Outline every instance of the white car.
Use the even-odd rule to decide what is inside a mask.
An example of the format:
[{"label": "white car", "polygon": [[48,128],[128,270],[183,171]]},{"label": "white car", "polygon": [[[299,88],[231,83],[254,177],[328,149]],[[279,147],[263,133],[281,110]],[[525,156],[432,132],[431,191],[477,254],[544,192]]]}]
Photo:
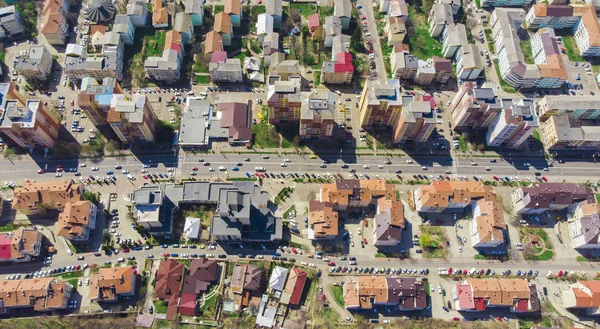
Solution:
[{"label": "white car", "polygon": [[100,169],[97,167],[92,167],[91,170],[93,171],[97,171]]},{"label": "white car", "polygon": [[209,170],[210,172],[214,172],[216,170],[214,168],[210,167]]},{"label": "white car", "polygon": [[56,172],[55,177],[62,177],[62,173],[57,173]]},{"label": "white car", "polygon": [[86,167],[86,164],[85,163],[81,163],[80,166],[81,167]]}]

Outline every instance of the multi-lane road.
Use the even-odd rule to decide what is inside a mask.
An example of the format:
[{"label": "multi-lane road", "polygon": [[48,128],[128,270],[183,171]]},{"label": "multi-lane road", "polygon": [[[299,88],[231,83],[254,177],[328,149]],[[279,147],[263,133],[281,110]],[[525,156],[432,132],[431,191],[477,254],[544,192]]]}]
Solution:
[{"label": "multi-lane road", "polygon": [[[446,156],[400,157],[345,154],[314,159],[307,155],[283,155],[269,154],[266,160],[259,154],[183,154],[180,160],[174,156],[165,155],[136,157],[106,158],[96,161],[88,159],[72,160],[46,160],[42,162],[36,162],[28,158],[12,161],[4,159],[0,160],[0,181],[12,181],[19,186],[25,179],[48,180],[74,176],[68,170],[75,167],[83,175],[103,175],[107,171],[116,171],[114,166],[121,166],[133,175],[140,175],[144,164],[150,165],[149,172],[166,172],[166,167],[177,167],[175,174],[185,177],[189,176],[193,168],[198,168],[196,175],[206,177],[225,177],[225,172],[217,170],[220,166],[227,167],[226,173],[231,176],[245,176],[246,172],[253,173],[256,167],[265,167],[268,172],[281,173],[315,173],[348,174],[350,170],[355,170],[357,174],[367,174],[372,177],[379,175],[385,178],[396,175],[399,169],[402,177],[409,177],[417,174],[434,175],[447,174],[453,178],[460,176],[481,176],[485,179],[490,179],[494,176],[503,177],[534,177],[537,172],[551,181],[563,180],[574,181],[585,181],[600,174],[600,165],[592,162],[581,162],[569,161],[562,163],[555,161],[550,163],[542,159],[510,159],[496,158],[493,163],[490,158],[451,158]],[[54,176],[58,165],[66,170],[60,178]],[[38,169],[44,169],[46,174],[37,174]],[[92,167],[100,168],[97,172],[92,171]],[[233,171],[232,167],[238,167],[240,171]],[[385,164],[386,159],[392,163]],[[349,168],[341,168],[345,164]]]}]

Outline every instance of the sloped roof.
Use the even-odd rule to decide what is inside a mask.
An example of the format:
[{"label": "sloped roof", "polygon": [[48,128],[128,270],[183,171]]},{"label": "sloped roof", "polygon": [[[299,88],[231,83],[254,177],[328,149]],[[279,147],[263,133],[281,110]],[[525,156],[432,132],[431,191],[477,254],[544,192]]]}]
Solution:
[{"label": "sloped roof", "polygon": [[168,299],[172,296],[178,296],[181,288],[181,282],[184,274],[185,268],[184,264],[174,259],[168,259],[165,261],[161,261],[158,269],[156,273],[155,293],[156,297],[163,300]]}]

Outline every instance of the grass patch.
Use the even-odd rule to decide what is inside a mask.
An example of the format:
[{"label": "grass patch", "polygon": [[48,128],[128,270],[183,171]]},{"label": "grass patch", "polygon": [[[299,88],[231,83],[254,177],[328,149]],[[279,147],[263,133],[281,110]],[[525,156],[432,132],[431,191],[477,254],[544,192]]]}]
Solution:
[{"label": "grass patch", "polygon": [[546,248],[544,252],[540,254],[542,248],[535,246],[530,247],[525,245],[525,249],[523,253],[523,257],[527,260],[534,260],[543,261],[550,260],[553,256],[553,252],[551,243],[547,234],[543,229],[539,228],[519,227],[519,238],[522,242],[524,237],[530,234],[535,234],[543,243]]},{"label": "grass patch", "polygon": [[66,280],[68,279],[79,278],[83,276],[83,271],[75,271],[73,272],[69,272],[59,275],[62,279]]},{"label": "grass patch", "polygon": [[258,148],[279,148],[279,136],[274,126],[270,125],[266,123],[258,123],[253,125],[254,145]]},{"label": "grass patch", "polygon": [[319,15],[322,21],[321,23],[323,24],[326,17],[329,16],[333,15],[334,11],[334,7],[332,6],[320,6],[319,9]]},{"label": "grass patch", "polygon": [[224,11],[224,5],[216,5],[212,8],[214,8],[213,13],[215,15],[219,13]]},{"label": "grass patch", "polygon": [[477,253],[474,257],[474,259],[479,260],[484,260],[486,259],[484,255],[478,254]]},{"label": "grass patch", "polygon": [[319,70],[315,70],[314,72],[313,70],[314,78],[314,85],[316,86],[320,86],[321,84],[321,71]]},{"label": "grass patch", "polygon": [[313,14],[317,13],[317,7],[315,4],[307,3],[292,3],[291,6],[293,9],[297,9],[300,13],[302,17],[307,17]]},{"label": "grass patch", "polygon": [[459,150],[461,150],[463,152],[467,152],[469,149],[468,143],[465,138],[461,135],[458,135],[459,145]]},{"label": "grass patch", "polygon": [[590,260],[587,257],[580,255],[576,257],[576,260],[579,262],[587,262]]},{"label": "grass patch", "polygon": [[343,287],[341,286],[330,286],[330,290],[336,303],[342,307],[342,308],[345,307],[345,304],[343,292]]},{"label": "grass patch", "polygon": [[274,204],[277,206],[279,206],[293,191],[293,189],[289,187],[286,187],[282,189],[275,198],[274,200]]},{"label": "grass patch", "polygon": [[157,313],[166,313],[168,308],[168,305],[166,301],[160,300],[154,300],[153,305],[154,303],[154,312]]},{"label": "grass patch", "polygon": [[379,252],[375,254],[375,258],[386,258],[388,257],[385,253]]},{"label": "grass patch", "polygon": [[597,202],[598,203],[600,203],[600,193],[596,194],[595,195]]},{"label": "grass patch", "polygon": [[386,72],[388,78],[391,79],[392,77],[392,70],[391,66],[390,57],[384,57],[384,65]]},{"label": "grass patch", "polygon": [[12,224],[7,224],[9,225],[1,226],[0,227],[0,232],[11,232],[15,230],[20,227],[20,226]]},{"label": "grass patch", "polygon": [[445,258],[445,249],[444,251],[445,240],[444,229],[437,226],[421,225],[420,228],[421,234],[419,240],[421,246],[423,250],[423,256],[426,258]]},{"label": "grass patch", "polygon": [[480,0],[476,0],[476,4],[478,9],[482,9],[481,8]]},{"label": "grass patch", "polygon": [[162,30],[159,30],[153,35],[146,36],[144,51],[144,58],[155,56],[162,56],[162,54],[164,47],[166,36],[166,31]]},{"label": "grass patch", "polygon": [[199,75],[194,77],[196,82],[199,84],[209,84],[211,81],[211,77],[207,75]]},{"label": "grass patch", "polygon": [[540,134],[539,129],[535,129],[533,133],[532,132],[532,137],[539,142],[542,143]]},{"label": "grass patch", "polygon": [[431,37],[429,33],[426,15],[418,12],[414,7],[409,6],[409,15],[410,17],[407,23],[408,37],[407,43],[409,44],[412,54],[423,60],[426,60],[434,56],[441,56],[441,51],[442,47],[440,43]]},{"label": "grass patch", "polygon": [[501,73],[500,72],[498,60],[494,60],[494,64],[496,72],[498,76],[500,83],[500,85],[503,90],[504,91],[508,93],[515,93],[517,92],[515,88],[507,83],[502,77]]},{"label": "grass patch", "polygon": [[535,64],[532,53],[531,43],[527,40],[520,40],[520,47],[522,52],[524,56],[525,63],[530,64]]},{"label": "grass patch", "polygon": [[294,203],[293,205],[288,208],[283,214],[282,217],[284,218],[288,218],[288,217],[291,212],[296,210],[295,205]]},{"label": "grass patch", "polygon": [[579,50],[577,46],[575,41],[574,36],[568,35],[564,35],[563,37],[562,35],[563,45],[566,51],[566,54],[570,61],[576,62],[574,61],[580,62],[584,61],[584,60],[579,53]]},{"label": "grass patch", "polygon": [[[203,316],[209,318],[214,318],[216,314],[217,309],[217,305],[219,301],[219,296],[218,294],[214,294],[209,298],[207,299],[200,309],[202,313]],[[215,287],[216,290],[219,287]]]}]

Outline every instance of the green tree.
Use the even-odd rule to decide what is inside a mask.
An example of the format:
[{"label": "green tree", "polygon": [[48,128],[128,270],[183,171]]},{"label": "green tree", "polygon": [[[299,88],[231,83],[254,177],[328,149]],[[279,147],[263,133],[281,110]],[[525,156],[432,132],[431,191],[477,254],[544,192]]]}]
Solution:
[{"label": "green tree", "polygon": [[434,240],[433,240],[432,236],[428,233],[422,233],[419,238],[420,244],[421,246],[426,247],[431,247]]},{"label": "green tree", "polygon": [[12,148],[9,147],[5,149],[3,153],[3,156],[5,159],[14,160],[12,159],[16,158],[16,151]]},{"label": "green tree", "polygon": [[81,200],[90,201],[96,205],[100,204],[99,203],[100,192],[96,193],[95,193],[88,191],[84,191],[81,196]]}]

